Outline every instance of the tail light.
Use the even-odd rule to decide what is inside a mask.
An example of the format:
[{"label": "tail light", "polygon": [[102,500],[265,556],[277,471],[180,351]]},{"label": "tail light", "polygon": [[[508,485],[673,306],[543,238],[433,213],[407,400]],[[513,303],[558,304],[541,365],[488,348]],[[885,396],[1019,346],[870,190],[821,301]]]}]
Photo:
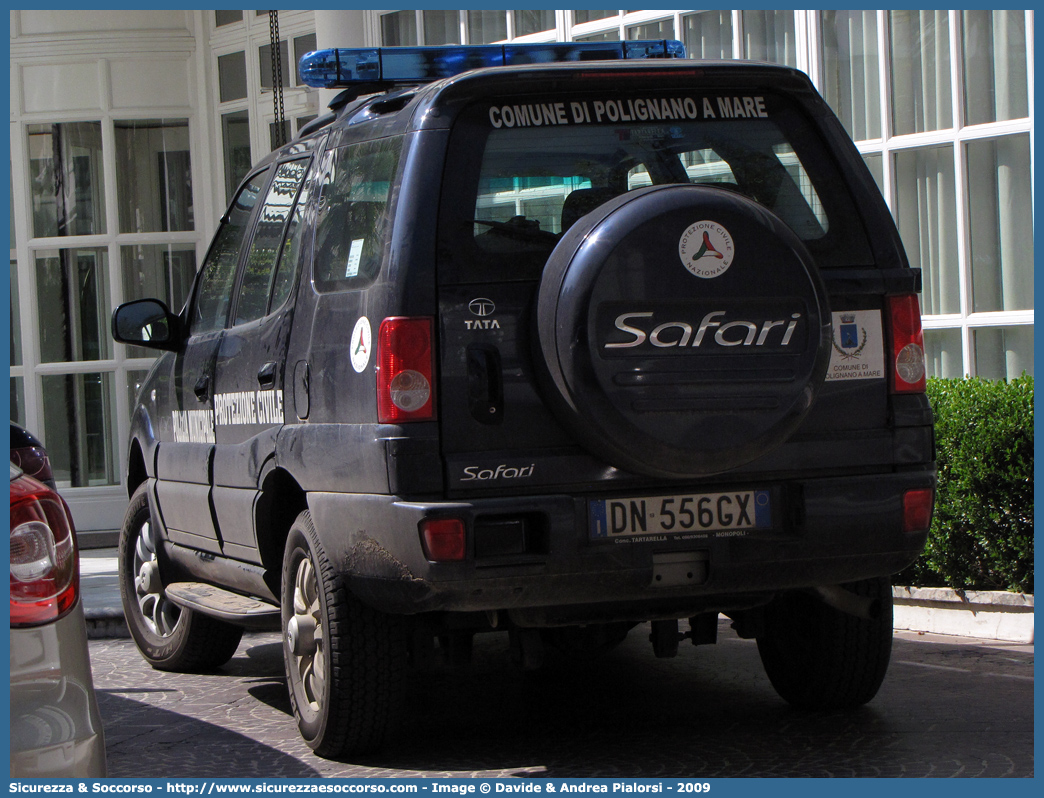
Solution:
[{"label": "tail light", "polygon": [[56,620],[71,610],[79,597],[79,575],[73,526],[67,507],[58,495],[42,484],[28,478],[22,478],[11,484],[11,539],[10,564],[11,578],[10,623],[12,627],[36,626]]},{"label": "tail light", "polygon": [[923,393],[926,389],[926,369],[921,318],[918,299],[915,294],[886,297],[892,344],[892,355],[891,384],[893,393]]},{"label": "tail light", "polygon": [[427,519],[421,522],[420,527],[422,542],[425,554],[428,560],[435,562],[461,561],[465,559],[466,552],[465,524],[459,519]]},{"label": "tail light", "polygon": [[926,531],[930,528],[934,502],[934,491],[930,489],[915,489],[906,491],[903,495],[903,531],[909,533]]},{"label": "tail light", "polygon": [[414,318],[392,317],[384,320],[380,326],[378,338],[377,363],[378,415],[380,423],[396,423],[433,420],[435,416],[434,374],[432,336],[432,320],[428,318]]}]

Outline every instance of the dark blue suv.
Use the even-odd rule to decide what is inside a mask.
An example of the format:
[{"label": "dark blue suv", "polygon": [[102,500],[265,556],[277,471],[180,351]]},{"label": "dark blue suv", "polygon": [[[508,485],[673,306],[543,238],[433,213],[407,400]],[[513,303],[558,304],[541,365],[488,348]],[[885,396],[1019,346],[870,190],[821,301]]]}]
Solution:
[{"label": "dark blue suv", "polygon": [[676,41],[320,51],[304,57],[301,74],[317,85],[343,87],[331,110],[249,173],[224,217],[181,313],[150,299],[129,303],[114,312],[113,335],[123,343],[165,350],[136,399],[126,485],[132,499],[120,542],[121,585],[130,629],[145,658],[158,669],[216,668],[234,654],[243,628],[280,628],[294,710],[304,739],[322,756],[361,753],[383,744],[395,728],[407,665],[422,665],[439,649],[466,661],[474,634],[506,631],[519,664],[538,668],[549,649],[565,656],[608,649],[645,622],[657,656],[672,656],[681,641],[713,644],[722,612],[742,636],[756,638],[768,675],[782,697],[800,707],[851,708],[872,699],[885,675],[891,647],[891,575],[918,556],[930,523],[936,478],[918,300],[920,273],[910,269],[892,219],[856,148],[803,73],[776,65],[684,60]]}]

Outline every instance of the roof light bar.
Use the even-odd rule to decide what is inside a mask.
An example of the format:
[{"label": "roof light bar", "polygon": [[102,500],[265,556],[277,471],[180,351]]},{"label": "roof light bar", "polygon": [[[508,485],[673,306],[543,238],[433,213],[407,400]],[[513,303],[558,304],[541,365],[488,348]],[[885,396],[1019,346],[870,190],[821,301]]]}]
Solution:
[{"label": "roof light bar", "polygon": [[300,61],[300,76],[306,85],[319,88],[349,87],[355,84],[381,81],[411,83],[427,82],[449,77],[473,69],[488,67],[562,62],[685,57],[684,45],[678,40],[639,40],[619,42],[590,42],[419,47],[335,48],[307,53]]}]

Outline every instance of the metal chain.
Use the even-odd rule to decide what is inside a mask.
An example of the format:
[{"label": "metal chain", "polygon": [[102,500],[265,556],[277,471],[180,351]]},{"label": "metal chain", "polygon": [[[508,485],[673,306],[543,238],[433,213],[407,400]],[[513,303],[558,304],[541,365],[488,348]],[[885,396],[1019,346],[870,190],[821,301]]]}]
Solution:
[{"label": "metal chain", "polygon": [[273,102],[274,118],[276,129],[274,140],[276,150],[287,142],[284,136],[285,122],[283,99],[283,89],[281,55],[279,35],[278,10],[269,10],[272,74]]}]

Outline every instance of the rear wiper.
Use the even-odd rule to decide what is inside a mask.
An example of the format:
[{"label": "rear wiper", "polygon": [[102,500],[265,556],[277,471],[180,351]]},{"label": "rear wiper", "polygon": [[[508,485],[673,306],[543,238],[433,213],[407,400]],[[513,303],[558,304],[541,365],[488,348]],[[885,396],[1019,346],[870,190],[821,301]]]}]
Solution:
[{"label": "rear wiper", "polygon": [[552,243],[556,243],[559,239],[559,234],[540,229],[538,220],[530,220],[522,216],[515,216],[506,221],[475,219],[467,220],[467,223],[486,225],[507,236]]}]

